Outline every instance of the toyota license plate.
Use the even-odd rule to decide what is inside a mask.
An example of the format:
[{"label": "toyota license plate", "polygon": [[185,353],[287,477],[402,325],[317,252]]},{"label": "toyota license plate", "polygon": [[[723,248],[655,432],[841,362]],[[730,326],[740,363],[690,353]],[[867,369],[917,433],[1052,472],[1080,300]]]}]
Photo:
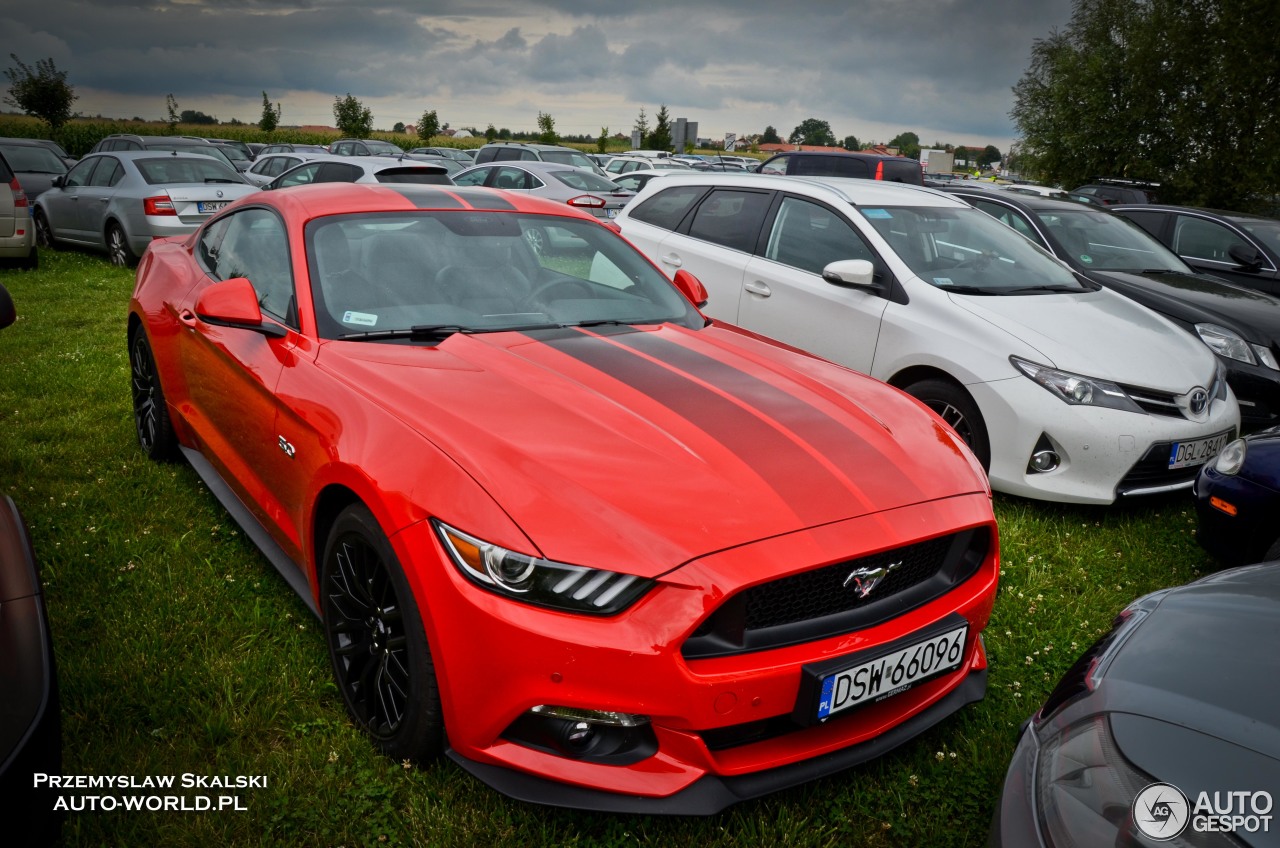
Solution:
[{"label": "toyota license plate", "polygon": [[905,691],[916,683],[959,668],[962,664],[968,628],[967,623],[877,658],[859,663],[821,678],[816,718],[822,721],[839,712],[870,702],[882,700]]},{"label": "toyota license plate", "polygon": [[1168,469],[1171,470],[1200,465],[1217,455],[1226,444],[1231,434],[1226,432],[1208,438],[1182,442],[1176,442],[1172,444],[1169,457]]}]

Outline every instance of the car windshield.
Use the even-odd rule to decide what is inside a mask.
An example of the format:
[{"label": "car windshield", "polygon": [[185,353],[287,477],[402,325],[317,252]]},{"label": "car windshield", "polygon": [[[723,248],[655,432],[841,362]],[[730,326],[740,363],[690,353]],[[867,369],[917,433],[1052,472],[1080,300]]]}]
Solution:
[{"label": "car windshield", "polygon": [[589,171],[577,170],[552,171],[550,175],[561,183],[578,190],[601,192],[613,192],[618,190],[618,186],[613,181]]},{"label": "car windshield", "polygon": [[373,140],[364,140],[371,153],[379,155],[386,154],[399,155],[405,151],[397,145],[388,142]]},{"label": "car windshield", "polygon": [[1108,212],[1083,207],[1078,209],[1052,210],[1037,210],[1036,216],[1073,259],[1092,269],[1107,271],[1161,271],[1192,273],[1191,269],[1175,254],[1138,226],[1124,218]]},{"label": "car windshield", "polygon": [[211,158],[223,163],[234,170],[234,166],[229,158],[222,150],[211,144],[195,144],[187,145],[163,143],[147,144],[147,150],[163,150],[194,154]]},{"label": "car windshield", "polygon": [[14,171],[29,173],[64,174],[68,171],[63,161],[48,148],[43,147],[20,145],[0,145],[0,149]]},{"label": "car windshield", "polygon": [[1065,290],[1078,291],[1087,289],[1073,273],[1032,242],[985,213],[973,208],[936,207],[857,207],[862,214],[918,277],[927,283],[949,290],[979,294],[1013,294]]},{"label": "car windshield", "polygon": [[307,225],[306,237],[312,294],[320,337],[363,341],[432,342],[450,334],[617,324],[675,323],[694,329],[704,321],[686,298],[627,242],[599,223],[570,217],[482,211],[419,211],[402,213],[348,214],[318,218]]},{"label": "car windshield", "polygon": [[234,170],[218,161],[210,158],[164,157],[151,158],[134,160],[136,166],[146,182],[151,185],[193,183],[243,183],[244,181]]},{"label": "car windshield", "polygon": [[1240,227],[1251,234],[1273,251],[1280,253],[1280,221],[1269,220],[1244,219],[1235,221]]},{"label": "car windshield", "polygon": [[222,145],[218,147],[221,152],[234,162],[236,161],[245,162],[251,161],[247,155],[237,148],[229,145]]},{"label": "car windshield", "polygon": [[541,157],[545,161],[574,166],[594,171],[595,165],[585,154],[571,150],[550,150],[541,152]]}]

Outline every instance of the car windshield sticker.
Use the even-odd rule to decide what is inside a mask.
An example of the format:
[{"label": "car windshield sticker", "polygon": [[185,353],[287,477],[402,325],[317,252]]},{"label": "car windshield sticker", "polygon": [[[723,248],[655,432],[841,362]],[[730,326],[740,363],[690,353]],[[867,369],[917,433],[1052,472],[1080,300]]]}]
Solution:
[{"label": "car windshield sticker", "polygon": [[865,209],[862,210],[865,217],[872,219],[891,219],[892,215],[888,210],[882,209]]},{"label": "car windshield sticker", "polygon": [[933,281],[935,285],[940,286],[952,285],[953,283],[952,278],[940,277],[935,277]]},{"label": "car windshield sticker", "polygon": [[366,313],[351,311],[346,311],[343,315],[342,319],[343,323],[367,326],[375,326],[378,319],[376,315]]},{"label": "car windshield sticker", "polygon": [[1086,254],[1081,254],[1079,258],[1081,262],[1087,264],[1091,264],[1093,261],[1091,256]]}]

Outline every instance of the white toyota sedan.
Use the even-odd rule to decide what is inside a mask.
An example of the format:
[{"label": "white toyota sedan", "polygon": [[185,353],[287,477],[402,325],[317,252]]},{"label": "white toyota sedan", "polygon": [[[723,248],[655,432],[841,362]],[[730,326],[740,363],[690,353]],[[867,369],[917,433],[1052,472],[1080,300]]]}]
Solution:
[{"label": "white toyota sedan", "polygon": [[955,428],[987,470],[995,490],[1052,501],[1105,504],[1124,497],[1189,488],[1200,468],[1239,430],[1239,407],[1210,349],[1150,310],[1081,278],[1018,233],[961,201],[927,188],[867,180],[699,173],[672,175],[651,183],[616,218],[623,234],[671,275],[683,268],[701,279],[710,295],[706,313],[887,381],[921,400]]}]

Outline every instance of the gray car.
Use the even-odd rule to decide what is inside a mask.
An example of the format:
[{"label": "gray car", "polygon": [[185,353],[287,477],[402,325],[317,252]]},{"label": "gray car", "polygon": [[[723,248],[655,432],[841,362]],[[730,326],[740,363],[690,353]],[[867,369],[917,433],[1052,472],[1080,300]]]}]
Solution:
[{"label": "gray car", "polygon": [[35,201],[34,210],[36,238],[41,247],[52,247],[64,242],[106,250],[113,265],[132,266],[153,239],[192,233],[209,215],[238,198],[259,191],[230,167],[213,158],[174,151],[167,152],[150,150],[89,154],[64,176],[55,179],[52,187]]},{"label": "gray car", "polygon": [[[619,187],[611,181],[592,172],[575,166],[541,161],[504,161],[472,166],[453,175],[453,181],[459,185],[470,185],[525,192],[543,198],[564,203],[603,219],[612,219],[635,196],[636,192]],[[539,253],[555,245],[555,233],[530,228],[525,234],[532,248]]]},{"label": "gray car", "polygon": [[49,188],[56,177],[67,173],[68,167],[50,148],[37,141],[21,139],[0,139],[0,151],[4,156],[26,194],[29,201],[33,201],[41,194]]},{"label": "gray car", "polygon": [[452,184],[447,169],[441,165],[418,161],[404,157],[331,155],[323,159],[310,160],[284,172],[263,187],[265,191],[307,184],[331,182],[419,184]]},{"label": "gray car", "polygon": [[317,147],[315,150],[299,150],[295,152],[261,153],[250,167],[241,175],[249,182],[260,187],[264,186],[285,172],[304,162],[319,159],[336,159],[340,158]]}]

